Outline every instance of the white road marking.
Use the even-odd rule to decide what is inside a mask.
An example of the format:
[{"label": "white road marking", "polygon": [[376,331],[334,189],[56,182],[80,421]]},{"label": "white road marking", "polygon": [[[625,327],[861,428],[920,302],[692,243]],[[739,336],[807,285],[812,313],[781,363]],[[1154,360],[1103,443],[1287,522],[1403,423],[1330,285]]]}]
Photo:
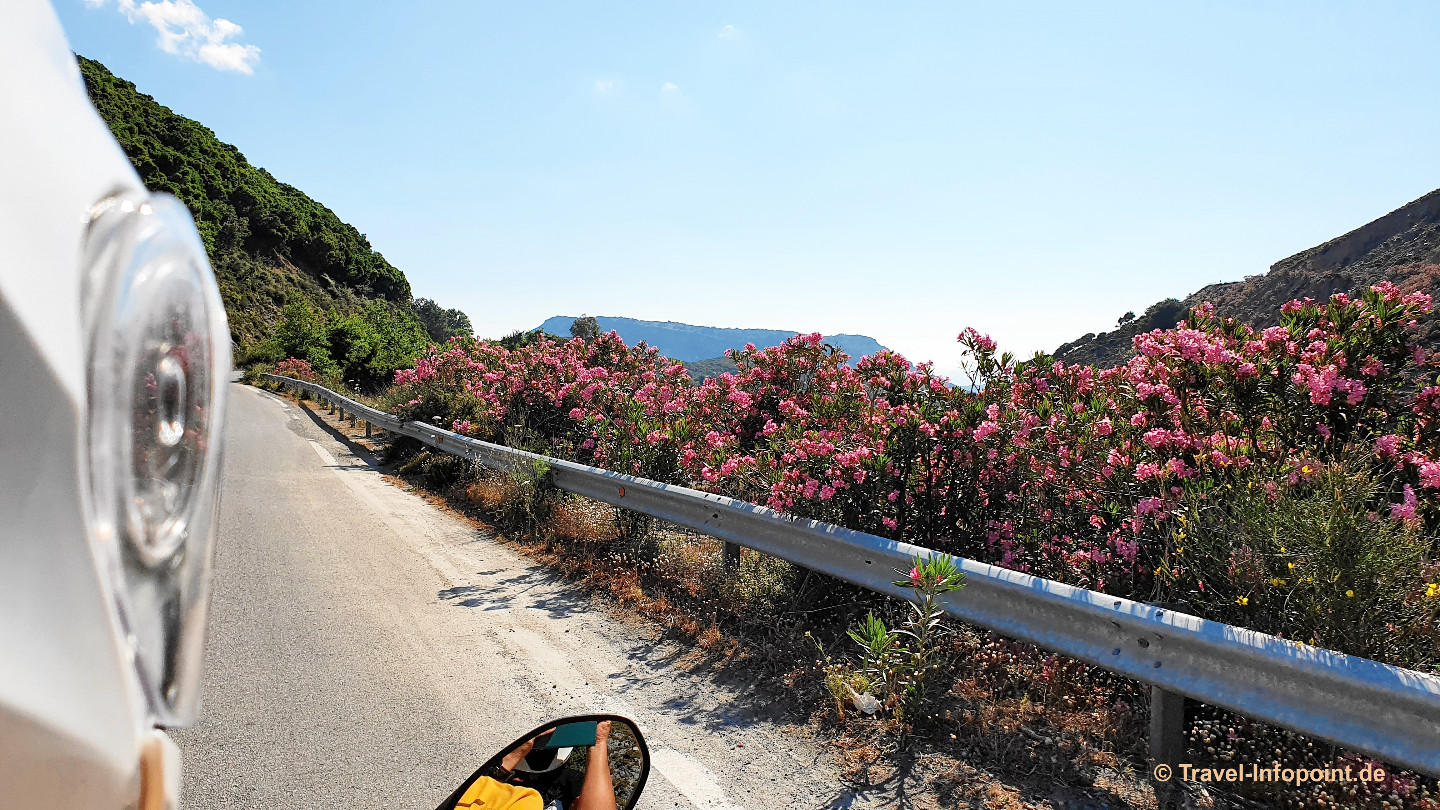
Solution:
[{"label": "white road marking", "polygon": [[698,810],[745,810],[741,806],[731,803],[712,772],[695,758],[674,749],[661,748],[652,751],[652,764],[656,770],[692,803]]},{"label": "white road marking", "polygon": [[330,453],[313,440],[307,440],[316,453],[327,466],[337,466],[338,462]]}]

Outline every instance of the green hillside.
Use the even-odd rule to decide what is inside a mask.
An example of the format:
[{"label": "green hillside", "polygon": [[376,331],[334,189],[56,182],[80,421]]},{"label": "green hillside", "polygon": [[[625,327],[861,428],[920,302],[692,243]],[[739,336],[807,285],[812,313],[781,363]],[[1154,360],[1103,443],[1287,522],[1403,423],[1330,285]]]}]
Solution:
[{"label": "green hillside", "polygon": [[[428,299],[414,299],[406,276],[372,248],[363,234],[304,193],[250,163],[235,147],[219,141],[211,130],[164,107],[95,60],[77,57],[90,98],[150,190],[172,193],[190,208],[218,278],[239,360],[275,360],[286,355],[300,356],[326,367],[326,354],[340,375],[380,379],[395,362],[453,334],[470,334],[470,321],[461,311],[444,309]],[[319,324],[307,333],[322,345],[282,345],[295,328],[275,330],[288,314],[289,320],[314,317]]]}]

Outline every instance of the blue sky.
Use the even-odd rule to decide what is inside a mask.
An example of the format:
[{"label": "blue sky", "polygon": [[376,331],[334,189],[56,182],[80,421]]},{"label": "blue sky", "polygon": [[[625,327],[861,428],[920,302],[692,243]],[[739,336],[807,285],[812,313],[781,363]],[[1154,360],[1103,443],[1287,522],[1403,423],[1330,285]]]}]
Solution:
[{"label": "blue sky", "polygon": [[959,361],[954,335],[972,325],[1022,354],[1112,326],[1120,314],[1216,281],[1238,279],[1377,217],[1440,186],[1439,3],[749,3],[239,2],[235,0],[53,0],[73,46],[242,150],[251,160],[335,210],[408,275],[416,293],[465,310],[485,337],[536,326],[549,315],[587,313],[725,326],[861,333],[947,371]]}]

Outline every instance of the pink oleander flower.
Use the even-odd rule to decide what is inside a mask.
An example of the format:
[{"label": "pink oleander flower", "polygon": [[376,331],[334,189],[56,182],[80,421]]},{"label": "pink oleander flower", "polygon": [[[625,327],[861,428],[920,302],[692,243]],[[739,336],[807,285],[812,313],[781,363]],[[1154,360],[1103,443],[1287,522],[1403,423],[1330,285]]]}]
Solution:
[{"label": "pink oleander flower", "polygon": [[1406,483],[1403,487],[1403,502],[1391,505],[1391,518],[1397,520],[1415,520],[1418,501],[1412,487]]},{"label": "pink oleander flower", "polygon": [[1419,464],[1419,474],[1422,487],[1436,489],[1440,489],[1440,462],[1432,461],[1425,461]]},{"label": "pink oleander flower", "polygon": [[997,346],[996,342],[988,336],[980,333],[975,329],[966,327],[957,338],[957,341],[971,345],[985,352],[993,352]]},{"label": "pink oleander flower", "polygon": [[1379,437],[1375,443],[1375,449],[1376,455],[1383,459],[1387,460],[1396,456],[1398,452],[1398,447],[1401,437],[1394,434],[1390,434]]},{"label": "pink oleander flower", "polygon": [[1146,432],[1141,439],[1145,444],[1153,449],[1161,449],[1170,444],[1171,438],[1169,431],[1162,428],[1157,428]]}]

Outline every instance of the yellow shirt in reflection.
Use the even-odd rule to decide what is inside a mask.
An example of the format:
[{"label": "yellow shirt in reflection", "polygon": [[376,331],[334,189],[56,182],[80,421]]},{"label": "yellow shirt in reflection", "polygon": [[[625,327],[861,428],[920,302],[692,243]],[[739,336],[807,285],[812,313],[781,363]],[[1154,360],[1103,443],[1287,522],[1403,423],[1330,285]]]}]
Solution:
[{"label": "yellow shirt in reflection", "polygon": [[539,793],[533,788],[510,785],[499,782],[489,777],[481,776],[463,793],[456,806],[456,810],[543,810],[543,802]]}]

